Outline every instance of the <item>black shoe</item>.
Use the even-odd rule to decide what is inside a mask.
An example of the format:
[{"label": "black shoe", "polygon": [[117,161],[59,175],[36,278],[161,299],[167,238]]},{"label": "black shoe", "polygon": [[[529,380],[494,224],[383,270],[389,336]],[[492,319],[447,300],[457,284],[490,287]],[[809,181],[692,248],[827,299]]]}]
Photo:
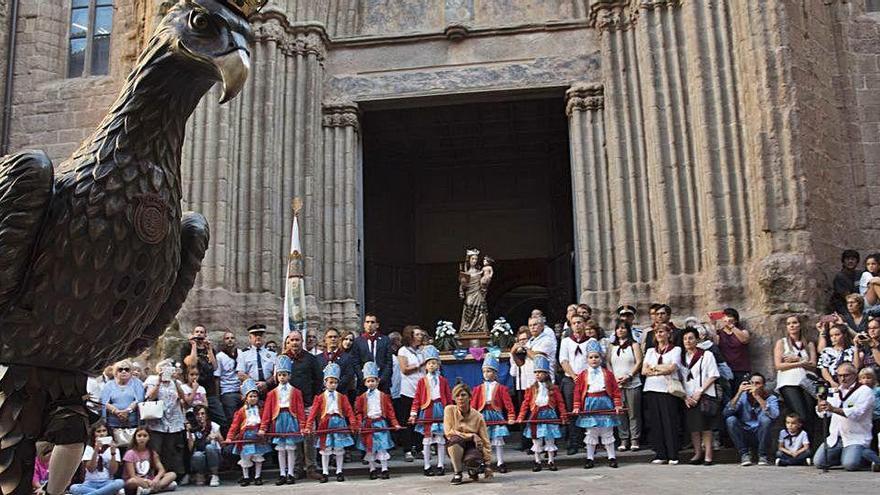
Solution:
[{"label": "black shoe", "polygon": [[714,465],[714,462],[711,460],[706,460],[703,462],[703,466],[710,466]]},{"label": "black shoe", "polygon": [[239,479],[239,485],[243,487],[248,486],[251,484],[251,479],[246,477],[243,477]]},{"label": "black shoe", "polygon": [[608,462],[609,467],[614,468],[618,468],[618,463],[616,458],[610,458],[609,457]]},{"label": "black shoe", "polygon": [[497,471],[500,473],[508,473],[508,469],[506,465],[506,464],[503,463],[497,466]]},{"label": "black shoe", "polygon": [[281,474],[275,483],[276,486],[281,486],[287,484],[287,477],[282,475]]},{"label": "black shoe", "polygon": [[578,452],[578,448],[576,447],[569,447],[566,452],[567,455],[576,455]]},{"label": "black shoe", "polygon": [[369,471],[369,478],[370,480],[374,480],[378,478],[378,474],[377,470],[374,469]]},{"label": "black shoe", "polygon": [[473,481],[478,481],[479,477],[479,473],[478,470],[474,469],[469,469],[468,472],[469,478]]},{"label": "black shoe", "polygon": [[438,466],[440,467],[435,467],[434,471],[435,475],[440,476],[444,476],[446,472],[445,471],[445,467],[443,466]]},{"label": "black shoe", "polygon": [[424,476],[432,477],[434,476],[434,472],[432,468],[429,467],[429,468],[424,469]]},{"label": "black shoe", "polygon": [[336,476],[336,481],[339,482],[344,482],[345,480],[344,474],[342,473],[338,473]]},{"label": "black shoe", "polygon": [[295,476],[291,475],[288,475],[286,478],[286,483],[291,485],[295,484],[295,480],[296,480]]},{"label": "black shoe", "polygon": [[451,484],[456,485],[461,485],[463,481],[463,477],[461,473],[456,473],[451,480]]},{"label": "black shoe", "polygon": [[383,470],[382,472],[381,470],[380,478],[384,480],[386,480],[390,478],[390,475],[388,470]]},{"label": "black shoe", "polygon": [[262,486],[263,484],[261,477],[255,477],[253,481],[253,484],[256,486]]},{"label": "black shoe", "polygon": [[704,461],[700,458],[698,457],[689,460],[689,464],[694,465],[701,465],[703,462]]},{"label": "black shoe", "polygon": [[554,462],[548,462],[548,469],[551,471],[557,471],[558,469]]},{"label": "black shoe", "polygon": [[585,468],[583,469],[591,469],[595,467],[595,463],[593,459],[587,459],[583,467]]},{"label": "black shoe", "polygon": [[542,469],[542,467],[541,463],[537,462],[536,461],[533,465],[532,471],[535,472],[540,472]]},{"label": "black shoe", "polygon": [[328,475],[324,474],[322,474],[320,479],[319,482],[322,483],[327,483],[329,479]]}]

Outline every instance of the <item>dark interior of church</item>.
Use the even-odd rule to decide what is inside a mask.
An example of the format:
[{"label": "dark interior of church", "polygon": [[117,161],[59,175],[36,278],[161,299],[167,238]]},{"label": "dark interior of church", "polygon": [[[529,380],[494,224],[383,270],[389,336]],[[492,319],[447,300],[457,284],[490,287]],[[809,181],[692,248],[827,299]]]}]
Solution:
[{"label": "dark interior of church", "polygon": [[493,279],[488,291],[489,328],[496,317],[504,315],[514,328],[525,323],[530,309],[541,308],[553,322],[563,318],[566,303],[575,299],[572,208],[568,134],[563,97],[367,110],[363,118],[363,176],[365,283],[366,311],[379,314],[386,333],[414,323],[432,331],[438,319],[451,320],[458,329],[461,316],[457,273],[468,249],[474,247],[495,259]]}]

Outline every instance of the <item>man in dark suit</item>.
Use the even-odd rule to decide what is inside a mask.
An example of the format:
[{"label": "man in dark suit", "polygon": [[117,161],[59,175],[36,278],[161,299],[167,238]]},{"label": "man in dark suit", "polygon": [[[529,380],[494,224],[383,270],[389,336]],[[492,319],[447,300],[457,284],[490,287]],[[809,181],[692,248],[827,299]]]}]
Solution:
[{"label": "man in dark suit", "polygon": [[379,333],[379,321],[377,316],[371,313],[366,313],[363,324],[364,332],[355,339],[352,350],[358,361],[356,368],[358,379],[358,389],[363,392],[365,388],[363,383],[362,368],[364,363],[371,361],[375,362],[379,369],[380,380],[379,389],[384,392],[390,393],[393,366],[392,361],[393,357],[389,338]]}]

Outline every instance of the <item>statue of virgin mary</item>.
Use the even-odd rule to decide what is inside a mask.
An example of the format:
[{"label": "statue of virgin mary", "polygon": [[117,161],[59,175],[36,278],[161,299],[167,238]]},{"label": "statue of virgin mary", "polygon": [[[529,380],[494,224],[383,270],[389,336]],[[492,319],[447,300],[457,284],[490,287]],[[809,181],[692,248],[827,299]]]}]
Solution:
[{"label": "statue of virgin mary", "polygon": [[486,301],[486,294],[493,275],[492,259],[484,256],[483,267],[479,263],[480,250],[476,249],[467,249],[466,254],[466,259],[459,273],[459,297],[464,300],[461,324],[459,328],[461,333],[488,333],[488,307]]}]

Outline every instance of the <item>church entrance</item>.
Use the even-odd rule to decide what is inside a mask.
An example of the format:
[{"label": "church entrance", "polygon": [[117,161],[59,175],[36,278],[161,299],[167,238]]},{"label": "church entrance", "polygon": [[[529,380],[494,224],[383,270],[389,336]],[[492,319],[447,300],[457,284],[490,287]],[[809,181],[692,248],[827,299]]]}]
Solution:
[{"label": "church entrance", "polygon": [[575,300],[572,201],[568,133],[563,97],[558,97],[407,108],[365,110],[363,117],[363,198],[365,311],[377,313],[386,332],[414,323],[432,331],[438,319],[450,320],[459,329],[461,314],[457,274],[467,248],[477,248],[495,260],[494,277],[488,291],[489,324],[502,315],[515,327],[525,324],[531,308],[541,308],[553,323],[563,319],[566,305]]}]

